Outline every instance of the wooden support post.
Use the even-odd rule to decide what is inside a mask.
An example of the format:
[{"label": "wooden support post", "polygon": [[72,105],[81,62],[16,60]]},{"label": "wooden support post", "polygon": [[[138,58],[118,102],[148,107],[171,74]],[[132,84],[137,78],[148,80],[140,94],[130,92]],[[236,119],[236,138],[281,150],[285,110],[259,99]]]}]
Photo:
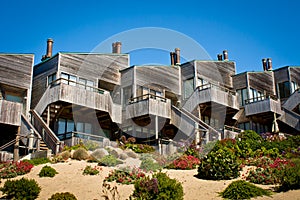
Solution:
[{"label": "wooden support post", "polygon": [[155,119],[155,135],[156,133],[155,137],[156,141],[157,141],[159,150],[159,154],[162,154],[162,151],[160,142],[159,137],[158,122],[158,117],[156,114]]},{"label": "wooden support post", "polygon": [[16,140],[14,147],[13,161],[15,162],[19,160],[19,145],[20,133],[20,129],[21,127],[19,126],[17,131]]},{"label": "wooden support post", "polygon": [[50,104],[47,109],[47,125],[49,128],[50,122]]}]

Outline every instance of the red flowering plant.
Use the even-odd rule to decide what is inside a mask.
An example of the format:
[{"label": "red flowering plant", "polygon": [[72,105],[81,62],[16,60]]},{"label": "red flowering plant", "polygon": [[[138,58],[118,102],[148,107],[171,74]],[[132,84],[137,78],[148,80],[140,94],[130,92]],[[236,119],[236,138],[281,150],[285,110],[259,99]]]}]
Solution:
[{"label": "red flowering plant", "polygon": [[184,155],[180,157],[172,162],[167,168],[172,169],[180,169],[185,170],[194,169],[200,164],[200,160],[198,158],[191,155]]},{"label": "red flowering plant", "polygon": [[13,178],[19,175],[23,175],[30,172],[34,165],[31,164],[27,162],[19,161],[21,162],[6,162],[0,163],[0,178]]},{"label": "red flowering plant", "polygon": [[136,181],[145,177],[145,174],[141,169],[137,168],[132,168],[134,169],[129,170],[131,169],[116,170],[116,169],[110,172],[108,176],[108,177],[105,178],[105,181],[112,182],[112,181],[116,181],[117,183],[126,184],[134,184],[135,182]]},{"label": "red flowering plant", "polygon": [[293,163],[285,159],[278,158],[274,159],[271,159],[267,157],[264,156],[256,160],[261,161],[263,161],[256,164],[257,168],[255,169],[250,170],[249,174],[246,178],[246,180],[248,180],[253,183],[269,185],[267,184],[278,184],[280,181],[281,173],[285,168],[294,166],[293,165]]}]

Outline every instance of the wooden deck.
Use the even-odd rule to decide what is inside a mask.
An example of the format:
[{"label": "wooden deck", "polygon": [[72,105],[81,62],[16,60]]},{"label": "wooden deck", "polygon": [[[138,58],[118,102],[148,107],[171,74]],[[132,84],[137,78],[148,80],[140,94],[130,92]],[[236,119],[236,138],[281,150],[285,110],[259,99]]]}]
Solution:
[{"label": "wooden deck", "polygon": [[236,93],[225,88],[211,84],[207,84],[200,87],[197,87],[194,92],[191,96],[185,103],[183,107],[190,112],[191,112],[195,109],[197,105],[205,103],[214,102],[218,104],[238,110],[239,110],[238,98],[237,97]]},{"label": "wooden deck", "polygon": [[154,115],[165,118],[171,118],[171,101],[168,99],[151,95],[145,95],[140,97],[134,98],[126,108],[126,119],[147,115]]},{"label": "wooden deck", "polygon": [[121,105],[114,104],[111,97],[109,92],[102,90],[92,91],[86,90],[77,86],[73,86],[69,85],[59,82],[61,79],[57,79],[57,84],[54,84],[48,88],[42,97],[37,105],[36,105],[35,109],[41,116],[47,106],[58,101],[68,102],[73,104],[90,108],[107,112],[109,113],[113,121],[117,123],[121,123]]},{"label": "wooden deck", "polygon": [[259,114],[263,113],[272,112],[279,114],[283,113],[282,112],[281,109],[281,105],[279,100],[275,100],[271,98],[265,98],[267,99],[247,101],[245,107],[245,115],[248,116]]},{"label": "wooden deck", "polygon": [[17,126],[21,126],[21,121],[22,105],[23,104],[4,100],[3,100],[0,100],[0,123]]}]

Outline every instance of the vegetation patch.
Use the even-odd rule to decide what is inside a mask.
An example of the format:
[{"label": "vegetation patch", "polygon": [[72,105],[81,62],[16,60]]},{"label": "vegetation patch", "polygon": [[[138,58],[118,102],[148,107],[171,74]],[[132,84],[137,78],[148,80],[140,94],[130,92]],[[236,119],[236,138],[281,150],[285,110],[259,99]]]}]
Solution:
[{"label": "vegetation patch", "polygon": [[53,168],[49,166],[44,166],[39,173],[39,177],[53,177],[57,174],[59,173]]},{"label": "vegetation patch", "polygon": [[0,163],[0,178],[13,178],[19,175],[23,175],[29,173],[33,167],[33,164],[30,163],[26,161],[22,161],[18,162],[8,162]]},{"label": "vegetation patch", "polygon": [[29,179],[23,178],[19,180],[7,180],[2,188],[0,188],[0,192],[1,190],[6,196],[5,198],[20,200],[26,199],[27,200],[33,200],[37,198],[38,197],[41,190],[41,189],[38,184],[34,179]]},{"label": "vegetation patch", "polygon": [[49,163],[50,161],[50,159],[48,158],[33,158],[35,159],[27,160],[23,160],[23,162],[27,162],[35,166],[42,164]]},{"label": "vegetation patch", "polygon": [[116,181],[117,183],[126,184],[132,184],[136,182],[138,180],[146,176],[145,175],[141,170],[137,168],[133,168],[133,169],[114,170],[109,173],[108,177],[105,178],[105,181],[109,182]]},{"label": "vegetation patch", "polygon": [[271,192],[267,190],[265,190],[243,180],[239,180],[231,183],[225,190],[220,193],[220,196],[226,199],[249,199],[253,197],[262,196],[267,195],[265,196],[270,196],[271,194]]},{"label": "vegetation patch", "polygon": [[115,166],[119,164],[122,164],[123,162],[117,159],[115,156],[111,155],[107,155],[100,159],[98,164],[101,166]]},{"label": "vegetation patch", "polygon": [[99,174],[102,169],[102,168],[95,166],[96,167],[86,166],[84,170],[83,171],[83,175],[95,175]]},{"label": "vegetation patch", "polygon": [[77,199],[74,194],[67,192],[64,192],[60,193],[56,193],[51,196],[48,200],[77,200]]}]

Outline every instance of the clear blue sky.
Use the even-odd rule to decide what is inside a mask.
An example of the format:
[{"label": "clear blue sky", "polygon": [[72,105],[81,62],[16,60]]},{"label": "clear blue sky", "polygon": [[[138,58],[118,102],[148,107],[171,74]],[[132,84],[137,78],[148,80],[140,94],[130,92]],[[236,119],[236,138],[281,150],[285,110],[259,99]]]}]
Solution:
[{"label": "clear blue sky", "polygon": [[[35,53],[37,63],[45,52],[46,39],[50,37],[54,39],[54,53],[59,51],[88,52],[101,42],[113,35],[130,29],[144,27],[160,27],[178,31],[192,38],[202,45],[213,59],[224,49],[228,50],[230,59],[235,61],[237,66],[237,72],[261,70],[261,58],[271,57],[273,61],[273,67],[277,68],[288,65],[300,65],[300,17],[299,13],[300,1],[294,0],[280,1],[268,0],[234,1],[230,0],[212,1],[187,1],[165,1],[161,0],[141,1],[108,1],[92,0],[78,1],[48,0],[44,1],[32,0],[23,1],[3,0],[0,4],[1,29],[0,34],[0,52],[11,53]],[[140,64],[141,60],[131,58],[131,65]],[[166,53],[167,63],[169,58]]]}]

